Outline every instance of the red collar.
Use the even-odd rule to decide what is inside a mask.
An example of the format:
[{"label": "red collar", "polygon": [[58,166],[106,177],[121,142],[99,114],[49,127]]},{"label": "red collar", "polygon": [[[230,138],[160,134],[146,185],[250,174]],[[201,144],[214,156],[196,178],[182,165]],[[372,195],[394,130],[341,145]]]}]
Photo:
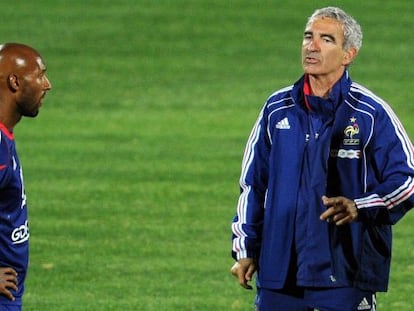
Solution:
[{"label": "red collar", "polygon": [[307,110],[311,110],[311,108],[308,101],[307,97],[308,95],[312,95],[312,91],[309,80],[309,75],[306,74],[304,78],[304,84],[303,89],[304,95],[304,99],[306,106],[309,109]]},{"label": "red collar", "polygon": [[8,130],[8,129],[4,124],[0,122],[0,130],[11,140],[15,139],[14,138],[14,134]]}]

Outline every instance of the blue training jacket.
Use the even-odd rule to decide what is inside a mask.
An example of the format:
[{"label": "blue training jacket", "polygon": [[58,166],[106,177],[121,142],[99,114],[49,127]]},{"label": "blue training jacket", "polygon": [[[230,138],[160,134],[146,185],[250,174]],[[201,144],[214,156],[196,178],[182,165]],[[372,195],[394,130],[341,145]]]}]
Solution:
[{"label": "blue training jacket", "polygon": [[[280,90],[271,95],[265,104],[248,139],[243,159],[240,181],[241,192],[232,225],[233,239],[233,258],[237,260],[243,258],[254,258],[258,263],[257,280],[260,287],[279,289],[285,285],[290,273],[289,269],[298,240],[298,215],[307,209],[317,211],[306,216],[316,224],[324,207],[321,200],[322,195],[333,196],[344,196],[355,201],[358,211],[358,220],[348,225],[325,224],[332,285],[343,284],[373,291],[387,291],[391,257],[391,228],[414,204],[414,149],[406,132],[389,105],[367,89],[351,80],[346,72],[335,86],[337,101],[327,108],[321,107],[310,110],[306,107],[303,92],[304,76],[292,86]],[[317,169],[304,169],[305,155],[309,155],[312,162],[307,164]],[[319,238],[310,234],[309,241]],[[318,259],[317,248],[313,253]],[[312,103],[316,99],[309,96]],[[307,236],[300,232],[299,236]]]},{"label": "blue training jacket", "polygon": [[15,298],[14,302],[10,300],[5,296],[0,294],[0,309],[3,310],[2,305],[10,305],[21,306],[29,258],[29,231],[27,205],[27,200],[23,180],[23,175],[16,149],[14,135],[0,122],[0,267],[10,267],[14,268],[18,275],[18,291],[10,290]]}]

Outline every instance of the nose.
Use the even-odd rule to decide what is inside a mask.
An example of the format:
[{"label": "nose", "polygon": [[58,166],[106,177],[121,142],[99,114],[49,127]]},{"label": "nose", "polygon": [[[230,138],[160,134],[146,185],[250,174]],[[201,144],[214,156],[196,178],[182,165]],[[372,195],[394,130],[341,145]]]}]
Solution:
[{"label": "nose", "polygon": [[52,86],[50,81],[45,75],[44,78],[44,89],[48,91],[52,89]]},{"label": "nose", "polygon": [[309,41],[306,48],[307,48],[308,51],[319,51],[320,48],[319,43],[319,42],[314,38],[310,40]]}]

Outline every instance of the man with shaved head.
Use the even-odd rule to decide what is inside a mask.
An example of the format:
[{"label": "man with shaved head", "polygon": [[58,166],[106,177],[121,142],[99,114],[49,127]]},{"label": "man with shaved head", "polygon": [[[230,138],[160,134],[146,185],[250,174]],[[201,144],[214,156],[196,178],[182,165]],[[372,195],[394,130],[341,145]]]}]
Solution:
[{"label": "man with shaved head", "polygon": [[46,75],[46,67],[40,54],[32,48],[26,45],[15,43],[7,43],[0,46],[0,310],[14,311],[21,310],[24,285],[28,263],[28,241],[30,236],[28,223],[26,199],[22,170],[16,151],[13,130],[22,117],[36,117],[45,95],[51,88],[51,84]]}]

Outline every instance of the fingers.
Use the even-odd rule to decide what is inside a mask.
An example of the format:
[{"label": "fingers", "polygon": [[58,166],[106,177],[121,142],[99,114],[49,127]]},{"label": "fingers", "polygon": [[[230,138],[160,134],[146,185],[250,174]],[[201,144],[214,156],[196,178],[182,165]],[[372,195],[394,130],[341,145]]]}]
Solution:
[{"label": "fingers", "polygon": [[12,275],[16,277],[17,277],[17,273],[13,268],[9,267],[0,267],[0,273],[1,275],[6,274]]},{"label": "fingers", "polygon": [[0,294],[1,294],[7,297],[9,300],[14,301],[15,299],[15,298],[10,291],[6,288],[0,290]]},{"label": "fingers", "polygon": [[351,223],[357,219],[358,214],[355,202],[347,198],[343,197],[337,197],[329,198],[323,195],[322,200],[323,204],[327,207],[326,211],[320,215],[320,219],[329,222],[333,222],[337,225],[342,225]]},{"label": "fingers", "polygon": [[250,279],[248,279],[247,274],[244,270],[242,266],[237,262],[236,262],[231,269],[231,271],[232,275],[236,277],[238,279],[238,283],[244,288],[249,289],[253,288],[246,282],[250,281]]},{"label": "fingers", "polygon": [[253,288],[252,286],[247,283],[252,280],[254,274],[256,269],[254,265],[253,264],[249,266],[247,272],[245,273],[240,273],[238,278],[239,280],[239,284],[244,288],[250,290]]},{"label": "fingers", "polygon": [[252,260],[248,258],[245,259],[241,259],[232,266],[231,271],[232,275],[233,275],[238,279],[238,283],[244,288],[249,290],[253,287],[247,283],[252,280],[253,275],[256,269],[254,264]]},{"label": "fingers", "polygon": [[251,281],[253,277],[254,271],[255,273],[255,269],[254,265],[250,265],[247,272],[245,276],[246,280]]},{"label": "fingers", "polygon": [[334,220],[335,224],[338,226],[350,223],[354,220],[353,219],[351,216],[347,216],[340,218],[336,216],[335,215]]},{"label": "fingers", "polygon": [[17,284],[18,286],[17,274],[15,270],[11,268],[0,268],[0,294],[1,294],[5,296],[9,299],[14,301],[16,299],[15,298],[12,294],[9,289],[16,291],[18,290]]}]

